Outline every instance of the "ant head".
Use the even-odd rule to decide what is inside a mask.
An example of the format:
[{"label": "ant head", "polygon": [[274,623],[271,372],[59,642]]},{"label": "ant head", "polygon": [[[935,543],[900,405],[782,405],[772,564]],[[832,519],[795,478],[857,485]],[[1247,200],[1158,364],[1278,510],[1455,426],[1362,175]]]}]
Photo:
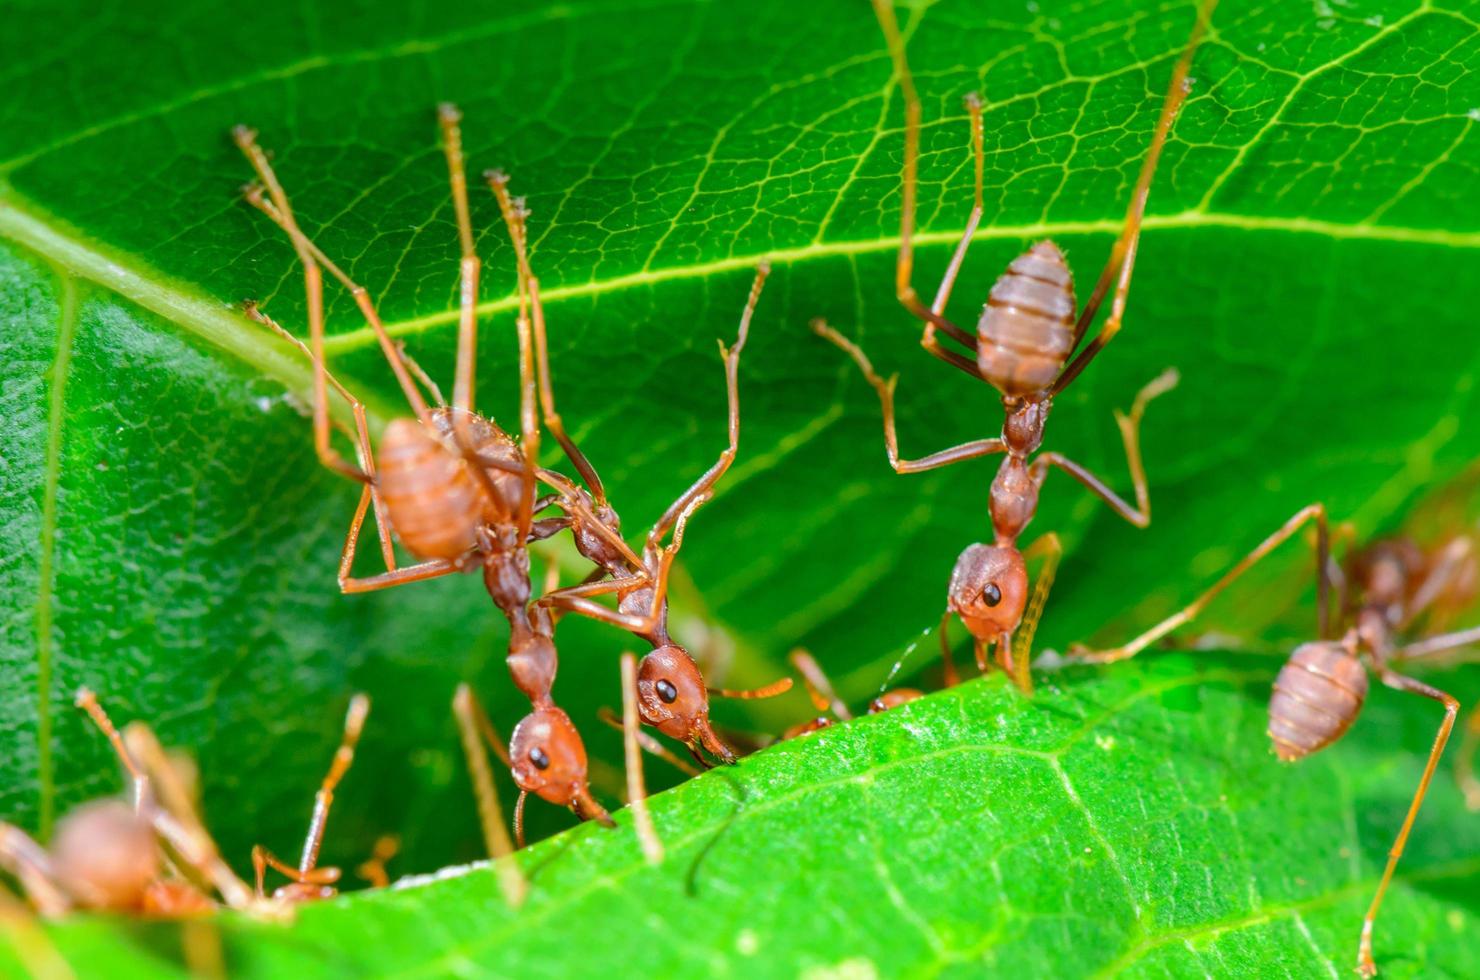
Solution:
[{"label": "ant head", "polygon": [[104,800],[86,804],[73,811],[59,823],[52,847],[57,879],[64,889],[81,904],[100,909],[126,910],[140,907],[151,885],[159,876],[161,858],[153,828],[127,804],[119,800]]},{"label": "ant head", "polygon": [[700,745],[727,763],[734,761],[734,754],[715,734],[709,724],[709,693],[699,669],[688,653],[680,647],[671,644],[659,647],[644,657],[638,667],[637,686],[639,711],[644,722],[665,734],[696,748]]},{"label": "ant head", "polygon": [[510,741],[510,755],[514,780],[521,790],[535,794],[556,805],[570,807],[583,817],[592,815],[587,806],[600,810],[591,798],[587,784],[587,756],[582,739],[566,713],[553,705],[536,709],[517,725]]},{"label": "ant head", "polygon": [[1010,546],[990,546],[978,543],[969,546],[958,558],[950,579],[948,604],[951,611],[957,615],[970,633],[979,640],[995,640],[1002,634],[1014,630],[1021,620],[1028,592],[1026,567],[1020,551]]},{"label": "ant head", "polygon": [[923,693],[919,690],[910,688],[898,688],[885,692],[869,703],[868,713],[876,714],[923,697]]}]

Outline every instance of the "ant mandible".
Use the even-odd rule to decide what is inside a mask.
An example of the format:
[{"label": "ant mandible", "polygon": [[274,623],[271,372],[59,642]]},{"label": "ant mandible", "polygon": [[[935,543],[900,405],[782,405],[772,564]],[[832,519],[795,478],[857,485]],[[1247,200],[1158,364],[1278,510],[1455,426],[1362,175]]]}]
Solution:
[{"label": "ant mandible", "polygon": [[1371,943],[1375,920],[1457,716],[1459,704],[1451,695],[1393,669],[1393,663],[1404,664],[1480,642],[1480,626],[1429,637],[1402,645],[1398,642],[1420,616],[1433,609],[1473,566],[1473,541],[1462,536],[1426,555],[1409,542],[1383,541],[1353,555],[1342,576],[1344,595],[1337,607],[1345,629],[1339,639],[1332,639],[1332,595],[1327,516],[1324,504],[1314,503],[1302,508],[1189,605],[1120,647],[1101,651],[1072,647],[1069,660],[1104,664],[1129,658],[1199,614],[1214,597],[1307,523],[1316,522],[1318,640],[1297,646],[1276,677],[1270,702],[1268,732],[1279,760],[1293,763],[1338,741],[1358,718],[1367,694],[1369,670],[1388,687],[1441,702],[1445,712],[1409,808],[1388,856],[1385,869],[1363,922],[1356,966],[1365,977],[1377,974]]},{"label": "ant mandible", "polygon": [[[983,103],[976,94],[966,97],[975,165],[975,204],[931,306],[923,305],[912,284],[920,107],[891,0],[873,0],[905,101],[901,237],[896,269],[896,298],[924,324],[921,345],[933,356],[998,390],[1006,416],[999,438],[975,440],[916,459],[900,459],[895,428],[894,393],[897,376],[886,380],[878,375],[861,349],[821,320],[812,321],[813,330],[849,354],[880,397],[887,458],[897,473],[919,473],[982,456],[1005,455],[989,492],[994,543],[970,545],[959,557],[951,575],[942,631],[954,613],[973,636],[978,667],[987,670],[987,646],[995,644],[996,660],[1025,692],[1032,689],[1028,663],[1033,632],[1062,550],[1056,535],[1048,534],[1023,553],[1016,542],[1036,512],[1040,489],[1051,466],[1061,468],[1138,528],[1150,522],[1150,504],[1139,444],[1139,425],[1147,402],[1176,385],[1177,373],[1167,371],[1140,390],[1129,413],[1116,413],[1137,501],[1132,507],[1086,468],[1057,452],[1038,452],[1052,403],[1120,330],[1150,184],[1171,126],[1188,92],[1188,68],[1216,0],[1206,0],[1176,67],[1127,212],[1124,227],[1085,306],[1076,319],[1072,274],[1060,249],[1050,241],[1040,242],[1014,260],[993,286],[974,335],[946,318],[944,310],[983,212]],[[1071,359],[1115,283],[1109,315],[1100,332]],[[1038,551],[1047,559],[1030,605],[1025,560]],[[972,353],[970,358],[941,344],[937,331]],[[1018,654],[1011,647],[1021,625]]]}]

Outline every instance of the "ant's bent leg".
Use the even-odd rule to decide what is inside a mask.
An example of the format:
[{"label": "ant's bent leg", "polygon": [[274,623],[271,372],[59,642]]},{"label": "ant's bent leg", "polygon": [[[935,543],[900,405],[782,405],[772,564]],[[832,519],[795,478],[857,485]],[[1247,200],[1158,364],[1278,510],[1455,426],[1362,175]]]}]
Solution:
[{"label": "ant's bent leg", "polygon": [[1068,657],[1072,661],[1091,663],[1108,663],[1132,657],[1175,629],[1194,619],[1208,603],[1250,568],[1312,520],[1317,521],[1320,556],[1318,575],[1323,585],[1326,580],[1325,572],[1326,512],[1323,504],[1314,503],[1300,510],[1257,546],[1205,592],[1181,610],[1122,646],[1102,651],[1092,651],[1078,644],[1071,646]]}]

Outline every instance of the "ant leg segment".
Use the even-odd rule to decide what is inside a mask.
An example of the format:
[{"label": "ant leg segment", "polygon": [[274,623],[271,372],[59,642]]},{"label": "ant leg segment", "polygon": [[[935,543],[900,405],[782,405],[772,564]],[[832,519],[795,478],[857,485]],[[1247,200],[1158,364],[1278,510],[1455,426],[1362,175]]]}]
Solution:
[{"label": "ant leg segment", "polygon": [[252,852],[255,882],[255,893],[258,900],[266,899],[265,878],[267,868],[271,867],[297,884],[328,886],[338,881],[340,877],[340,869],[331,867],[308,869],[296,868],[278,858],[262,845],[255,845]]},{"label": "ant leg segment", "polygon": [[443,559],[435,559],[417,565],[399,568],[365,578],[356,578],[341,576],[340,582],[341,592],[348,594],[357,594],[389,588],[412,582],[435,578],[462,570],[457,562]]},{"label": "ant leg segment", "polygon": [[1109,663],[1132,657],[1169,633],[1194,619],[1212,599],[1311,520],[1316,520],[1319,552],[1318,575],[1324,619],[1326,577],[1324,573],[1326,543],[1328,539],[1326,510],[1323,504],[1313,503],[1301,509],[1234,566],[1201,595],[1178,612],[1121,646],[1103,651],[1092,651],[1079,644],[1072,645],[1067,659],[1083,663]]},{"label": "ant leg segment", "polygon": [[771,698],[789,692],[793,686],[793,680],[789,677],[782,677],[775,681],[759,688],[749,689],[736,689],[712,687],[707,688],[708,695],[712,698],[721,698],[741,700],[755,700]]},{"label": "ant leg segment", "polygon": [[1454,539],[1446,545],[1434,566],[1421,583],[1397,628],[1401,630],[1409,625],[1438,600],[1448,586],[1464,571],[1474,552],[1475,542],[1467,536]]},{"label": "ant leg segment", "polygon": [[[699,775],[702,771],[676,755],[661,742],[639,727],[637,734],[637,742],[643,750],[656,757],[660,758],[684,774],[691,777]],[[598,709],[598,717],[601,722],[620,732],[624,732],[623,719],[608,707]]]},{"label": "ant leg segment", "polygon": [[[354,438],[359,466],[359,471],[345,474],[364,482],[365,488],[351,524],[350,535],[341,558],[342,575],[348,575],[348,566],[353,564],[354,550],[349,541],[357,541],[366,510],[367,499],[373,503],[380,546],[387,569],[394,570],[396,566],[388,516],[375,484],[376,472],[364,405],[323,365],[323,372],[327,381],[350,406],[355,420]],[[322,364],[304,343],[263,312],[255,302],[248,302],[244,307],[245,315],[265,326],[299,350],[316,368]],[[346,473],[321,455],[321,462],[330,468]]]},{"label": "ant leg segment", "polygon": [[536,542],[545,540],[564,530],[572,528],[572,519],[568,517],[557,517],[532,521],[527,538],[527,542]]},{"label": "ant leg segment", "polygon": [[658,624],[659,620],[658,616],[638,616],[620,612],[583,597],[558,595],[545,597],[539,601],[544,604],[549,599],[549,604],[567,612],[572,612],[600,622],[620,628],[640,636],[644,636],[652,632]]},{"label": "ant leg segment", "polygon": [[330,767],[316,795],[309,828],[301,854],[298,870],[305,874],[311,872],[316,866],[329,812],[337,786],[352,764],[355,750],[370,707],[369,698],[360,692],[351,698],[346,715],[341,743],[337,748]]},{"label": "ant leg segment", "polygon": [[173,763],[169,760],[151,729],[143,723],[135,721],[123,731],[124,743],[157,790],[159,807],[151,808],[150,819],[156,832],[181,858],[214,887],[229,908],[248,908],[253,902],[253,893],[222,859],[219,849],[197,814],[189,793]]},{"label": "ant leg segment", "polygon": [[949,352],[940,349],[934,338],[935,330],[939,329],[964,345],[975,350],[975,337],[938,313],[924,307],[912,285],[913,261],[913,238],[916,215],[917,180],[921,107],[906,56],[905,47],[892,6],[892,0],[873,0],[873,5],[895,67],[895,71],[904,100],[904,154],[901,179],[902,194],[900,244],[896,267],[896,296],[905,309],[925,324],[921,342],[925,348],[943,359]]},{"label": "ant leg segment", "polygon": [[1031,658],[1034,638],[1063,553],[1061,541],[1055,532],[1049,532],[1035,541],[1023,554],[1025,560],[1042,555],[1044,559],[1019,628],[1012,653],[1014,680],[1025,694],[1032,693]]},{"label": "ant leg segment", "polygon": [[0,867],[17,879],[32,904],[41,915],[50,918],[62,916],[70,910],[71,903],[55,880],[50,858],[45,850],[23,831],[11,824],[0,821]]},{"label": "ant leg segment", "polygon": [[1443,703],[1445,716],[1438,729],[1424,770],[1402,826],[1392,846],[1383,875],[1363,923],[1359,948],[1357,969],[1365,977],[1376,976],[1377,970],[1372,954],[1372,937],[1376,915],[1399,860],[1457,716],[1459,705],[1455,698],[1424,683],[1384,668],[1379,668],[1379,674],[1384,684],[1393,689],[1419,695]]},{"label": "ant leg segment", "polygon": [[952,611],[948,607],[943,614],[938,629],[938,635],[942,656],[943,686],[948,688],[956,686],[960,680],[952,655],[948,629],[952,616]]},{"label": "ant leg segment", "polygon": [[526,847],[527,843],[524,827],[524,812],[528,795],[527,791],[521,791],[516,800],[513,819],[514,831],[514,841],[516,849],[522,849]]},{"label": "ant leg segment", "polygon": [[133,786],[133,803],[136,814],[142,812],[149,797],[149,779],[130,753],[122,737],[102,707],[93,691],[84,686],[77,691],[73,703],[86,712],[94,723],[109,741],[129,775]]},{"label": "ant leg segment", "polygon": [[549,361],[546,327],[538,280],[531,277],[528,284],[533,315],[533,327],[541,412],[545,424],[581,476],[592,496],[599,505],[605,505],[607,499],[602,482],[595,468],[566,432],[562,419],[555,406]]},{"label": "ant leg segment", "polygon": [[[286,196],[263,150],[257,145],[255,132],[243,126],[233,129],[234,138],[257,172],[272,201],[263,200],[260,187],[248,187],[246,194],[247,200],[280,226],[289,237],[305,268],[309,306],[310,344],[317,362],[324,363],[322,282],[321,265],[350,292],[364,317],[375,333],[383,353],[418,419],[430,428],[430,411],[407,369],[396,344],[388,334],[365,288],[354,282],[311,241],[297,224]],[[316,371],[315,385],[316,435],[321,428],[327,441],[327,414],[319,425],[319,406],[327,407],[323,379]]]},{"label": "ant leg segment", "polygon": [[1150,185],[1172,124],[1190,89],[1187,76],[1193,56],[1218,0],[1204,0],[1187,43],[1174,68],[1167,93],[1127,211],[1124,227],[1096,284],[1075,325],[1074,346],[1079,344],[1097,314],[1112,281],[1118,280],[1111,313],[1100,333],[1064,370],[1051,388],[1050,395],[1056,395],[1068,386],[1120,329],[1136,255]]},{"label": "ant leg segment", "polygon": [[1473,644],[1480,643],[1480,625],[1468,629],[1428,638],[1406,645],[1393,653],[1391,659],[1408,662],[1425,657],[1447,652]]},{"label": "ant leg segment", "polygon": [[[974,204],[964,231],[937,292],[931,311],[937,316],[943,314],[971,241],[978,227],[984,211],[983,194],[984,164],[982,102],[980,95],[974,92],[964,97],[964,103],[969,115],[974,159]],[[970,346],[975,349],[975,337]]]},{"label": "ant leg segment", "polygon": [[1476,771],[1476,755],[1480,745],[1480,707],[1476,707],[1469,715],[1456,759],[1457,779],[1467,807],[1473,811],[1480,811],[1480,778]]},{"label": "ant leg segment", "polygon": [[719,347],[725,366],[727,397],[728,445],[710,469],[673,502],[652,528],[648,536],[648,544],[652,546],[689,513],[711,497],[712,489],[730,468],[738,452],[740,419],[738,368],[741,354],[746,344],[751,321],[770,269],[769,263],[763,262],[758,267],[740,320],[734,345],[728,349],[722,340]]},{"label": "ant leg segment", "polygon": [[852,358],[868,382],[875,390],[880,401],[883,422],[886,453],[890,466],[898,473],[916,473],[935,469],[968,459],[1007,452],[1006,444],[999,438],[976,440],[946,449],[918,459],[900,459],[899,455],[894,413],[894,394],[897,381],[897,374],[885,380],[877,374],[867,356],[857,344],[846,338],[820,318],[811,322],[811,330],[841,349]]},{"label": "ant leg segment", "polygon": [[802,676],[810,698],[813,704],[819,711],[830,710],[837,719],[846,722],[853,717],[847,706],[837,695],[825,673],[810,653],[802,649],[796,649],[790,653],[789,660]]},{"label": "ant leg segment", "polygon": [[385,865],[396,856],[400,848],[399,836],[388,834],[378,838],[373,846],[370,856],[356,868],[356,875],[369,883],[371,888],[385,888],[391,883]]},{"label": "ant leg segment", "polygon": [[442,133],[444,154],[448,165],[450,190],[457,222],[461,250],[460,279],[459,327],[453,398],[453,407],[469,414],[474,410],[474,390],[476,355],[476,308],[481,264],[475,250],[468,202],[467,185],[460,128],[461,112],[452,103],[442,103],[438,108],[438,120]]},{"label": "ant leg segment", "polygon": [[[484,742],[503,748],[470,687],[466,683],[458,685],[453,700],[453,711],[467,760],[486,848],[493,861],[505,898],[509,905],[516,907],[522,903],[527,889],[525,878],[516,861],[507,860],[515,849],[505,825]],[[519,846],[523,846],[522,821],[523,793],[514,817]],[[507,765],[509,761],[505,749],[500,759]]]},{"label": "ant leg segment", "polygon": [[1057,452],[1042,453],[1032,464],[1031,472],[1040,487],[1048,465],[1057,465],[1105,501],[1125,519],[1140,529],[1148,526],[1151,519],[1151,506],[1139,440],[1139,431],[1146,407],[1151,401],[1176,387],[1181,378],[1175,368],[1169,368],[1146,384],[1138,391],[1128,412],[1115,411],[1115,418],[1120,432],[1137,504],[1132,508],[1100,480],[1083,467]]},{"label": "ant leg segment", "polygon": [[653,824],[646,802],[646,791],[642,765],[642,753],[639,741],[640,718],[637,703],[637,658],[631,651],[623,651],[620,661],[623,707],[622,721],[628,804],[633,816],[633,823],[647,863],[657,865],[663,861],[664,851]]}]

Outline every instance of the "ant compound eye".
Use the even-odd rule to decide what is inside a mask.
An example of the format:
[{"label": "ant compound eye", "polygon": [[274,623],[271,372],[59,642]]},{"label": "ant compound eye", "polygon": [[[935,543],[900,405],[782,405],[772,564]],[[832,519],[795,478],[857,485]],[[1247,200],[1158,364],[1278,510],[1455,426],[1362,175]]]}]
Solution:
[{"label": "ant compound eye", "polygon": [[550,765],[550,759],[547,753],[541,748],[537,746],[530,750],[529,755],[530,762],[538,769],[542,771],[547,769]]},{"label": "ant compound eye", "polygon": [[678,692],[672,682],[666,679],[659,679],[654,686],[656,692],[661,700],[667,704],[672,704],[677,700]]},{"label": "ant compound eye", "polygon": [[994,583],[988,583],[982,590],[981,597],[987,606],[994,607],[1000,603],[1002,596],[1000,588]]}]

